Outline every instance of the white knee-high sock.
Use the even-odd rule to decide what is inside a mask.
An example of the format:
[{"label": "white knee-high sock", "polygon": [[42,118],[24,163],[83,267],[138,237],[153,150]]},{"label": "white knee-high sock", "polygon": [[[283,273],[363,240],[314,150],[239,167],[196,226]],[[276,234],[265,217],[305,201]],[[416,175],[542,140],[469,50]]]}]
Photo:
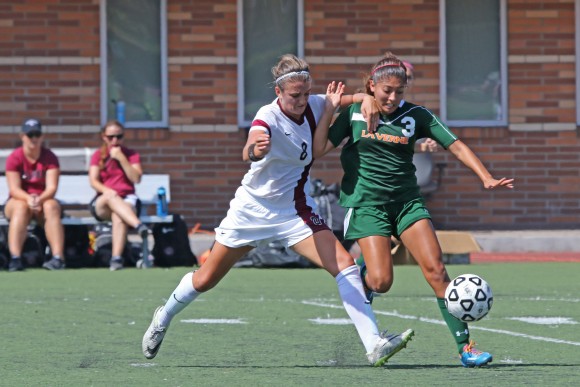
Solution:
[{"label": "white knee-high sock", "polygon": [[357,266],[353,265],[339,273],[336,277],[339,292],[344,307],[354,324],[365,348],[368,353],[372,352],[379,337],[379,332],[374,313],[371,306],[368,302],[364,293],[363,286]]},{"label": "white knee-high sock", "polygon": [[192,276],[193,278],[193,272],[188,272],[182,279],[179,284],[172,293],[164,306],[160,311],[157,316],[158,321],[157,322],[160,327],[168,327],[173,317],[183,310],[188,305],[200,294],[193,287]]}]

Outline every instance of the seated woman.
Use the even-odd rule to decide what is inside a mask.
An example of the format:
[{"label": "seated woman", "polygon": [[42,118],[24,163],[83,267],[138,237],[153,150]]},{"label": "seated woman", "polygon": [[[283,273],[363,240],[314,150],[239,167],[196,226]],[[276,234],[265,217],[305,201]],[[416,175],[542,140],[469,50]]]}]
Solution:
[{"label": "seated woman", "polygon": [[108,121],[101,130],[102,145],[92,156],[89,169],[89,178],[91,186],[97,192],[97,196],[93,199],[90,205],[91,212],[96,219],[100,221],[112,220],[112,256],[110,262],[110,270],[115,271],[123,268],[123,260],[122,256],[125,246],[129,227],[135,228],[143,239],[143,257],[149,256],[149,252],[147,243],[148,229],[139,219],[140,202],[135,193],[135,184],[139,183],[143,173],[140,161],[140,155],[135,151],[121,145],[124,134],[124,126],[116,121]]},{"label": "seated woman", "polygon": [[42,264],[46,270],[60,270],[65,268],[63,252],[64,244],[64,233],[61,218],[61,207],[55,197],[58,186],[60,171],[59,162],[56,155],[49,149],[42,145],[43,140],[42,125],[37,119],[28,119],[22,126],[20,137],[22,144],[9,155],[6,162],[6,176],[9,192],[9,197],[4,208],[5,217],[9,220],[8,242],[11,258],[9,265],[9,272],[24,271],[21,255],[27,234],[27,228],[31,220],[35,220],[44,227],[46,236],[52,253],[52,258]]}]

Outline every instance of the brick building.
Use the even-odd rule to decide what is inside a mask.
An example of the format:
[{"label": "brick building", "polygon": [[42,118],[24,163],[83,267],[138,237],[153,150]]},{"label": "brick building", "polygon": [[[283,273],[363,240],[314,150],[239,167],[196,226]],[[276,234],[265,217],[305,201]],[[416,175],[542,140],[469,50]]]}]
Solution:
[{"label": "brick building", "polygon": [[[387,49],[414,64],[417,78],[410,93],[413,101],[436,111],[479,156],[496,177],[516,177],[516,190],[484,191],[476,177],[445,151],[435,154],[435,163],[445,163],[439,189],[427,198],[436,226],[442,229],[514,229],[535,228],[560,229],[576,227],[580,219],[580,145],[577,133],[579,119],[576,51],[580,40],[576,30],[580,0],[494,0],[479,3],[494,5],[479,11],[474,3],[451,0],[289,0],[273,1],[260,14],[251,12],[256,2],[241,0],[150,0],[120,3],[139,4],[139,11],[152,13],[143,4],[158,4],[159,44],[155,52],[163,70],[159,89],[152,89],[160,110],[127,125],[127,145],[140,151],[146,172],[171,174],[171,210],[185,215],[190,224],[200,222],[204,228],[214,227],[225,214],[226,207],[248,166],[241,161],[241,150],[245,140],[247,120],[243,110],[252,111],[252,95],[245,95],[242,86],[253,78],[242,70],[251,68],[252,48],[253,39],[295,35],[294,49],[313,65],[314,92],[322,93],[330,80],[345,80],[349,93],[362,86],[362,75]],[[116,2],[103,0],[4,0],[0,6],[0,148],[12,148],[20,144],[16,134],[25,117],[38,117],[46,126],[45,142],[51,147],[98,147],[98,129],[112,113],[108,102],[115,88],[106,82],[114,77],[102,63],[115,54],[110,35],[123,36],[123,27],[141,24],[114,19]],[[506,80],[497,84],[496,116],[460,115],[490,101],[475,84],[499,78]],[[337,151],[314,163],[313,176],[328,182],[340,181],[341,173]],[[478,17],[490,19],[495,29],[475,23],[461,25],[457,20],[479,12]],[[468,79],[472,68],[483,72],[486,66],[497,70],[494,78]],[[289,28],[283,23],[289,20],[294,31],[268,34],[268,28]],[[462,33],[461,28],[475,28],[474,35]],[[266,58],[266,63],[275,64],[275,56]],[[485,52],[479,57],[472,50]]]}]

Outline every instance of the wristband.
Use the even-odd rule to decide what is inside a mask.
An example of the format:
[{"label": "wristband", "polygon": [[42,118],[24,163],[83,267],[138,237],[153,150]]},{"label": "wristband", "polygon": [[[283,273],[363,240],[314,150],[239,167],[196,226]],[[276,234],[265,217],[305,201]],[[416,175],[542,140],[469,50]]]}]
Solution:
[{"label": "wristband", "polygon": [[264,156],[260,157],[257,157],[254,153],[254,149],[256,145],[255,143],[253,144],[251,144],[248,148],[248,155],[249,159],[253,162],[256,162],[261,160],[265,157]]}]

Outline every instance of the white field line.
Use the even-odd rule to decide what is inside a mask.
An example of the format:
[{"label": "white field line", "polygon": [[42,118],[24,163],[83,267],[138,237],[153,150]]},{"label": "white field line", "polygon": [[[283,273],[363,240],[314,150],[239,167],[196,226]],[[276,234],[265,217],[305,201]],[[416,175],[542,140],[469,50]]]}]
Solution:
[{"label": "white field line", "polygon": [[206,324],[247,324],[247,323],[243,318],[231,319],[212,319],[203,318],[199,319],[183,319],[179,321],[183,323]]},{"label": "white field line", "polygon": [[538,296],[536,297],[532,297],[524,298],[516,297],[515,300],[530,301],[540,301],[559,302],[567,302],[576,303],[580,302],[580,298],[558,298],[542,297]]},{"label": "white field line", "polygon": [[[538,336],[498,329],[486,328],[478,326],[470,325],[469,330],[478,330],[502,334],[517,337],[521,337],[533,340],[578,346],[580,346],[580,342],[571,341]],[[444,321],[436,319],[433,319],[401,314],[397,312],[390,312],[374,310],[374,314],[402,318],[400,319],[415,320],[427,323],[442,325],[446,325]],[[343,309],[343,305],[336,305],[313,301],[307,301],[305,300],[301,302],[306,305],[317,306],[326,308]]]}]

